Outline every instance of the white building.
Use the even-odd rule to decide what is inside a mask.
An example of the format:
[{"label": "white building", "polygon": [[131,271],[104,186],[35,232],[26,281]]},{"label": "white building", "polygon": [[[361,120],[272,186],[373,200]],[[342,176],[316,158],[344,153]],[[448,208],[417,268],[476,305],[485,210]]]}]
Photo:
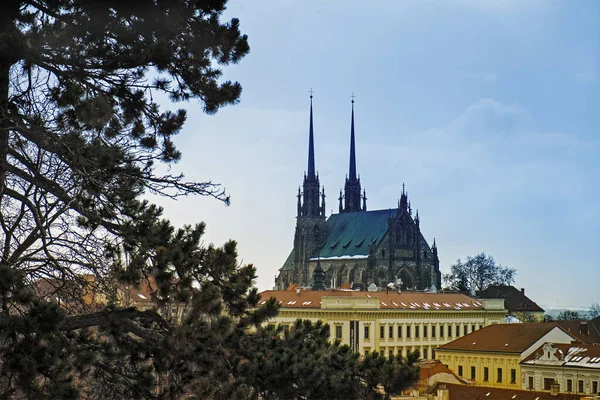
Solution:
[{"label": "white building", "polygon": [[567,344],[545,343],[524,360],[521,362],[522,384],[524,389],[539,390],[550,390],[551,385],[555,382],[559,384],[561,393],[594,394],[600,393],[600,346],[577,343]]}]

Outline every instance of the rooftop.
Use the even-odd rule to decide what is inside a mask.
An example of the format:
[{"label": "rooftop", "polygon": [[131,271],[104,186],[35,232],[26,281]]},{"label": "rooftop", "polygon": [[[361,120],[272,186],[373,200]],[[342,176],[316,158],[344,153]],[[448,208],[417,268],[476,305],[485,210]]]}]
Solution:
[{"label": "rooftop", "polygon": [[436,393],[438,389],[445,387],[449,392],[449,400],[483,399],[490,400],[577,400],[590,395],[560,393],[556,395],[552,395],[549,391],[544,392],[540,391],[495,388],[471,385],[465,385],[446,383],[440,383],[433,387],[431,393]]},{"label": "rooftop", "polygon": [[600,316],[599,316],[591,320],[566,320],[556,321],[556,324],[571,335],[584,343],[595,344],[600,345]]},{"label": "rooftop", "polygon": [[529,348],[537,341],[552,330],[558,326],[553,323],[531,323],[527,324],[493,324],[471,333],[439,347],[440,350],[474,351],[491,352],[514,353],[520,354]]},{"label": "rooftop", "polygon": [[307,290],[293,291],[282,291],[268,290],[260,293],[261,299],[258,304],[264,304],[268,298],[275,297],[283,308],[321,308],[321,301],[323,297],[340,297],[371,298],[379,300],[379,308],[384,309],[437,310],[475,310],[484,309],[483,302],[461,293],[440,293],[406,292],[399,293],[392,291],[388,293],[381,291],[376,292],[360,291],[338,290],[316,291]]},{"label": "rooftop", "polygon": [[[561,361],[560,365],[566,367],[579,367],[596,369],[600,371],[600,346],[579,343],[565,344],[553,343],[552,347],[557,350],[553,354]],[[540,358],[540,357],[544,356],[543,349],[545,344],[541,346],[533,353],[522,361],[522,363],[532,365],[544,363]]]},{"label": "rooftop", "polygon": [[513,286],[493,285],[482,291],[478,291],[477,295],[482,298],[500,298],[505,299],[505,307],[508,311],[527,312],[545,312],[542,308],[524,294],[524,289],[519,290]]}]

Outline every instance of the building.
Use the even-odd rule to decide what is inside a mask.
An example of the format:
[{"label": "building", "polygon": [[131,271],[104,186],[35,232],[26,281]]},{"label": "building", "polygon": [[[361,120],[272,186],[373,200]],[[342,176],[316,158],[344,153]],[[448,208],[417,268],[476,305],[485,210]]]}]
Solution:
[{"label": "building", "polygon": [[134,307],[141,311],[155,310],[164,318],[170,321],[180,321],[188,310],[189,305],[182,302],[170,302],[166,304],[157,300],[158,286],[154,277],[150,276],[140,280],[139,285],[127,285],[119,282],[98,280],[96,276],[92,274],[75,275],[71,279],[63,280],[46,278],[35,281],[33,286],[34,290],[39,297],[58,304],[69,313],[76,314],[83,312],[95,312],[103,310],[111,304],[121,307]]},{"label": "building", "polygon": [[570,334],[583,343],[595,345],[600,345],[600,315],[590,320],[566,320],[556,321],[555,323]]},{"label": "building", "polygon": [[525,291],[524,287],[519,290],[513,286],[499,285],[492,285],[485,289],[486,290],[476,292],[477,296],[481,298],[500,298],[504,299],[504,305],[508,312],[508,315],[515,317],[521,322],[543,322],[544,318],[544,310],[533,301],[525,295]]},{"label": "building", "polygon": [[535,390],[550,390],[552,383],[558,383],[560,392],[592,395],[600,393],[600,346],[576,342],[571,344],[551,343],[545,343],[539,347],[529,356],[521,362],[521,369],[523,376],[523,388]]},{"label": "building", "polygon": [[302,186],[297,195],[297,212],[293,248],[280,270],[275,282],[276,289],[283,290],[292,284],[308,286],[317,261],[321,261],[327,285],[334,288],[353,283],[366,286],[372,283],[383,287],[390,282],[398,283],[402,289],[422,290],[441,286],[441,276],[436,245],[430,246],[421,232],[419,212],[413,213],[409,199],[404,187],[397,205],[388,209],[368,211],[366,192],[362,187],[356,164],[354,117],[354,99],[352,105],[350,143],[349,172],[345,180],[344,191],[340,191],[338,213],[326,217],[325,192],[321,187],[315,165],[315,155],[312,98],[311,94],[309,130],[308,163]]},{"label": "building", "polygon": [[355,351],[364,354],[375,351],[388,355],[400,353],[405,356],[408,351],[419,350],[423,359],[433,359],[438,346],[492,324],[503,321],[505,311],[502,300],[479,300],[460,293],[431,293],[380,291],[376,292],[333,290],[320,291],[295,289],[286,291],[265,291],[260,293],[262,305],[270,297],[276,298],[281,307],[277,316],[268,323],[290,326],[299,318],[313,321],[322,320],[330,325],[332,339],[339,339],[342,343],[347,344]]},{"label": "building", "polygon": [[545,342],[570,343],[574,338],[559,327],[552,323],[532,323],[528,324],[498,324],[489,326],[441,346],[437,349],[436,358],[442,362],[459,375],[472,379],[479,385],[515,389],[521,389],[522,385],[521,362],[532,354]]},{"label": "building", "polygon": [[580,395],[572,394],[556,393],[516,389],[495,388],[449,383],[438,383],[431,392],[432,396],[427,400],[473,400],[477,399],[486,400],[581,400],[587,399]]}]

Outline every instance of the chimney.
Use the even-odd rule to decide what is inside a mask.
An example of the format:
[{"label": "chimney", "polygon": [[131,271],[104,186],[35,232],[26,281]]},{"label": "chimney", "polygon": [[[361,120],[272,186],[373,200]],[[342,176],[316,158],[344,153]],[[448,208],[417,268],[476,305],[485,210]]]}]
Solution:
[{"label": "chimney", "polygon": [[550,387],[550,392],[551,396],[558,396],[558,395],[560,391],[560,386],[555,380],[555,383],[552,383]]},{"label": "chimney", "polygon": [[579,333],[581,334],[588,335],[588,322],[586,321],[582,321],[580,324]]},{"label": "chimney", "polygon": [[521,288],[521,294],[524,295],[525,295],[525,289],[523,288]]},{"label": "chimney", "polygon": [[449,400],[450,398],[450,396],[449,391],[445,385],[440,385],[440,386],[437,391],[437,393],[436,400]]}]

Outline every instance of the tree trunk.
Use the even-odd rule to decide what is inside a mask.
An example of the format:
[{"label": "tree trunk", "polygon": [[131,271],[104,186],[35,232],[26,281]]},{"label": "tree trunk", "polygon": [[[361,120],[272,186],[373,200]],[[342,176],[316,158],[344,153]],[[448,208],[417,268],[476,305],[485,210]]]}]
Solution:
[{"label": "tree trunk", "polygon": [[19,59],[19,50],[20,44],[17,38],[21,35],[15,35],[18,31],[15,23],[19,10],[20,2],[16,0],[3,3],[3,12],[0,13],[0,116],[0,206],[1,206],[6,184],[6,168],[10,127],[9,92],[10,70],[11,66]]}]

